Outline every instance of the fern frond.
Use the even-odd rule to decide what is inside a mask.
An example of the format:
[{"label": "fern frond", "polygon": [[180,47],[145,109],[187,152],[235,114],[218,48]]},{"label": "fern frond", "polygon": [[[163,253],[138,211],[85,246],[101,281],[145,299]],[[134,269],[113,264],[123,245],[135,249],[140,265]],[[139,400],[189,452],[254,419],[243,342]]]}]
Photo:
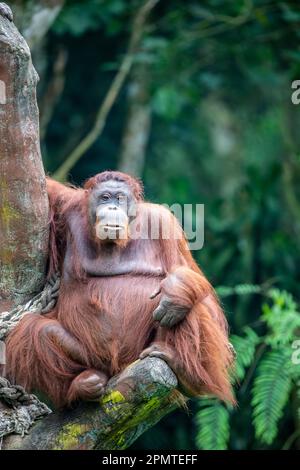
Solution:
[{"label": "fern frond", "polygon": [[250,365],[254,358],[256,347],[260,341],[260,339],[253,329],[247,326],[244,330],[245,336],[232,335],[230,340],[235,350],[236,354],[235,366],[234,375],[239,381],[243,379],[245,375],[245,370]]},{"label": "fern frond", "polygon": [[299,338],[292,342],[291,347],[291,363],[290,374],[292,378],[297,386],[299,390],[299,399],[300,397],[300,340]]},{"label": "fern frond", "polygon": [[273,347],[275,347],[287,345],[293,341],[296,337],[296,332],[300,327],[300,314],[296,304],[291,294],[283,290],[273,289],[268,291],[268,297],[273,301],[271,305],[265,303],[262,308],[263,313],[262,318],[268,327],[269,332],[266,338],[265,342]]},{"label": "fern frond", "polygon": [[196,438],[196,444],[198,449],[207,450],[227,450],[230,432],[229,419],[230,416],[229,409],[224,406],[220,401],[214,400],[200,399],[200,408],[196,415],[196,420],[198,431]]},{"label": "fern frond", "polygon": [[255,428],[256,436],[262,443],[271,444],[276,436],[278,431],[278,422],[282,416],[284,408],[288,400],[291,388],[292,382],[289,372],[291,361],[289,351],[282,349],[283,350],[272,351],[266,354],[263,358],[257,370],[257,375],[255,379],[252,391],[253,395],[252,403],[253,409],[253,423]]}]

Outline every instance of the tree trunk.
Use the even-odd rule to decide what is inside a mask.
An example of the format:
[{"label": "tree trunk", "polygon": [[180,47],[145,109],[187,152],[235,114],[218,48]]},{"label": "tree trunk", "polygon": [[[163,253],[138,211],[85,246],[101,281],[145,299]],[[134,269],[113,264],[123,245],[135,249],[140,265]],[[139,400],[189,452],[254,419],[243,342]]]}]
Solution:
[{"label": "tree trunk", "polygon": [[151,125],[151,108],[149,103],[148,80],[148,75],[149,71],[146,69],[144,63],[134,70],[133,76],[128,88],[128,115],[124,132],[122,144],[121,155],[119,166],[119,170],[141,178],[143,172],[145,161],[146,151],[150,133]]},{"label": "tree trunk", "polygon": [[46,192],[45,177],[40,154],[38,110],[36,100],[36,85],[38,77],[32,64],[28,46],[13,24],[8,7],[0,3],[0,87],[1,91],[0,104],[0,288],[0,309],[15,304],[26,301],[42,288],[44,281],[48,241],[48,200]]}]

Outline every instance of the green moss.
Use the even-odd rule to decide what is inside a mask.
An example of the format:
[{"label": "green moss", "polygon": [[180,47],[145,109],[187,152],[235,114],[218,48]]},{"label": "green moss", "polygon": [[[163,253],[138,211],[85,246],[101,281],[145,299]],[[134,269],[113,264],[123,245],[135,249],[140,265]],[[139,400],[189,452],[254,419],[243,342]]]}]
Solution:
[{"label": "green moss", "polygon": [[53,450],[68,450],[75,449],[79,448],[80,438],[89,431],[89,427],[85,424],[69,424],[64,426],[59,434],[57,438],[56,445]]},{"label": "green moss", "polygon": [[17,219],[19,215],[17,211],[11,206],[9,202],[8,191],[8,187],[6,182],[1,180],[0,185],[1,202],[0,211],[0,221],[3,228],[9,229],[10,222],[15,219]]},{"label": "green moss", "polygon": [[8,248],[4,246],[0,249],[0,259],[3,264],[8,264],[12,263],[14,252],[13,250]]},{"label": "green moss", "polygon": [[154,417],[155,415],[154,411],[161,406],[162,402],[158,397],[154,397],[146,402],[142,404],[139,403],[136,408],[133,412],[132,416],[125,421],[121,422],[120,426],[116,429],[115,433],[110,430],[109,437],[109,441],[113,444],[108,448],[119,449],[124,449],[128,447],[128,438],[127,433],[131,431],[135,428],[139,426],[143,426],[143,423],[149,423],[149,416],[150,418],[152,413]]},{"label": "green moss", "polygon": [[102,406],[105,413],[109,414],[118,410],[120,405],[121,404],[125,402],[125,399],[121,392],[117,391],[113,391],[106,395],[101,399],[100,403]]},{"label": "green moss", "polygon": [[16,210],[9,205],[5,200],[4,202],[2,202],[0,209],[0,218],[3,224],[3,225],[8,227],[10,223],[10,221],[18,218],[18,214]]}]

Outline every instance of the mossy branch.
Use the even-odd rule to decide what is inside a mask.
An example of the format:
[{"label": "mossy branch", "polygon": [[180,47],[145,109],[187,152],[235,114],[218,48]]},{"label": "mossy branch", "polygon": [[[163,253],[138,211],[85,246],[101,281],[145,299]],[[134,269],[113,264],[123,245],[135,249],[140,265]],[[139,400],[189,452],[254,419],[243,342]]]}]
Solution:
[{"label": "mossy branch", "polygon": [[42,450],[93,450],[115,450],[128,448],[141,434],[154,425],[164,416],[176,408],[176,394],[177,378],[165,362],[157,358],[148,358],[137,361],[128,367],[120,374],[109,381],[106,393],[102,399],[96,403],[83,404],[74,409],[60,412],[55,412],[34,425],[27,436],[8,436],[5,440],[3,448],[13,450],[29,449]]}]

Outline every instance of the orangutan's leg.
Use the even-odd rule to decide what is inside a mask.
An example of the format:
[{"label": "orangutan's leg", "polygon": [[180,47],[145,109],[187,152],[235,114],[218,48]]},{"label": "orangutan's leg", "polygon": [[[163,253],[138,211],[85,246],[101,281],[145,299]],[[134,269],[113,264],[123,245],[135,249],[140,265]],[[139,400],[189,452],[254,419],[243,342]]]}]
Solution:
[{"label": "orangutan's leg", "polygon": [[69,389],[67,399],[68,403],[70,403],[78,400],[85,401],[93,401],[99,399],[103,395],[108,379],[107,375],[94,369],[87,369],[78,375],[72,382]]}]

